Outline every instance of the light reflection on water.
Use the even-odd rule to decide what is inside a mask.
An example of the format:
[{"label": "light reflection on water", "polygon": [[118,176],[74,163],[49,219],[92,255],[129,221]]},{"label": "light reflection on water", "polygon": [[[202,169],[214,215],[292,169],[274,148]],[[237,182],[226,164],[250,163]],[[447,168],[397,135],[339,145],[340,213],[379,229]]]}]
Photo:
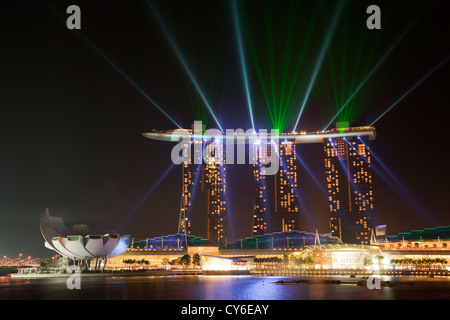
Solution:
[{"label": "light reflection on water", "polygon": [[[381,299],[385,300],[398,299],[450,299],[450,278],[400,277],[382,277],[382,280],[391,280],[395,286],[370,290],[366,286],[327,284],[313,284],[309,285],[295,284],[283,285],[275,282],[279,280],[292,280],[300,277],[267,277],[243,276],[177,276],[155,277],[143,276],[141,277],[97,277],[81,278],[81,290],[68,290],[66,284],[66,279],[38,279],[26,280],[0,277],[0,299],[12,299],[16,300],[25,299],[61,299],[66,300],[79,299],[88,300],[92,299],[131,300],[267,300],[338,300],[343,299],[348,300]],[[345,281],[358,281],[358,278],[340,277],[301,277],[303,279],[337,279]]]}]

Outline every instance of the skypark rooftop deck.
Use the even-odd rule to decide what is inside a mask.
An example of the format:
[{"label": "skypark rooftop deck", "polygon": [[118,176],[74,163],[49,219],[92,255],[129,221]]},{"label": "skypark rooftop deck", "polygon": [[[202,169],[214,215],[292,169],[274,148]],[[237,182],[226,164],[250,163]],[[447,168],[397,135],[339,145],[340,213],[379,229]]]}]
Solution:
[{"label": "skypark rooftop deck", "polygon": [[[374,140],[376,135],[375,127],[365,126],[360,127],[350,127],[339,129],[332,129],[324,131],[305,132],[307,131],[288,133],[280,133],[277,138],[282,141],[292,141],[296,144],[305,143],[322,143],[329,138],[336,139],[347,137],[357,137]],[[159,131],[153,130],[152,132],[142,133],[143,136],[149,139],[164,141],[178,142],[187,135],[189,135],[191,139],[203,140],[205,136],[190,129],[185,129],[184,133],[173,130]],[[234,132],[225,134],[217,130],[216,132],[221,134],[228,139],[228,138],[233,137],[247,143],[250,141],[256,141],[257,137],[266,136],[269,140],[273,135],[269,130],[264,134],[257,131],[254,133],[250,132],[238,133]]]}]

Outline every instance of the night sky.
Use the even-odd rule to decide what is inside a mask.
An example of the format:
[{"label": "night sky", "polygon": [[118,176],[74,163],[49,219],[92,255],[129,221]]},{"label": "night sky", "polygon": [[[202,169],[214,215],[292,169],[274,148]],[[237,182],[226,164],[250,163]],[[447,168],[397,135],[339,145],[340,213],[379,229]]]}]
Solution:
[{"label": "night sky", "polygon": [[[175,166],[147,198],[142,199],[171,165],[170,151],[174,144],[144,139],[142,131],[176,129],[176,125],[154,106],[141,92],[152,98],[174,121],[187,128],[200,116],[209,128],[217,126],[205,107],[194,106],[190,97],[198,97],[195,89],[151,9],[156,8],[208,98],[224,129],[249,129],[251,125],[241,73],[230,1],[173,1],[151,1],[152,7],[145,1],[20,1],[8,7],[2,7],[0,65],[0,256],[15,256],[19,253],[36,257],[49,257],[54,253],[46,248],[39,229],[39,215],[48,207],[51,215],[62,217],[67,225],[78,223],[88,224],[94,233],[116,230],[122,234],[132,234],[136,239],[176,233],[180,205],[181,167]],[[369,125],[429,72],[449,56],[449,1],[347,1],[297,130],[321,130],[336,113],[329,59],[332,55],[338,62],[336,72],[356,70],[356,83],[365,77],[392,47],[391,52],[364,85],[353,111],[351,125]],[[448,60],[376,123],[377,138],[369,143],[372,150],[415,200],[409,200],[398,195],[399,188],[374,173],[374,207],[377,223],[386,225],[389,234],[450,224],[450,179],[448,141],[448,115],[449,65]],[[229,206],[231,228],[228,241],[251,235],[253,194],[250,166],[235,166],[228,167]],[[305,66],[297,81],[299,88],[304,88],[311,78],[312,70],[337,5],[338,1],[323,1],[305,58]],[[329,232],[328,202],[310,176],[303,170],[300,177],[300,191],[309,214],[321,233]],[[256,124],[258,128],[272,128],[244,31],[243,38]],[[275,46],[274,65],[282,69],[289,7],[289,1],[272,2],[273,38]],[[244,0],[242,4],[263,66],[266,61],[263,1]],[[304,36],[314,6],[312,1],[300,1],[297,18],[290,59],[295,60],[302,48]],[[298,150],[318,180],[325,186],[323,145],[299,145]],[[381,7],[382,30],[368,30],[365,24],[368,14],[364,11],[371,3]],[[81,30],[69,30],[66,26],[66,7],[76,3],[81,9]],[[360,65],[369,60],[368,68],[353,68],[357,62],[351,55],[358,51],[357,40],[363,34],[367,35]],[[287,129],[291,131],[299,106],[298,100],[289,107]],[[302,230],[311,232],[302,219]],[[298,97],[304,97],[304,90],[298,89]],[[347,30],[351,34],[347,39],[342,34]]]}]

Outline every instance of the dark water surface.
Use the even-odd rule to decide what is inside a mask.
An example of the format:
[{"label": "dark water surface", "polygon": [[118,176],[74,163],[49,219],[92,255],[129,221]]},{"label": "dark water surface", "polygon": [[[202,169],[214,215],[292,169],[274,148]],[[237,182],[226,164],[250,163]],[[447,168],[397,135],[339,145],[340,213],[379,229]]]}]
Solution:
[{"label": "dark water surface", "polygon": [[275,283],[279,280],[308,279],[337,279],[347,281],[358,281],[347,277],[267,277],[245,276],[139,276],[135,277],[81,277],[81,289],[68,290],[65,279],[17,279],[5,277],[0,277],[0,299],[5,300],[139,300],[342,300],[450,300],[450,278],[402,277],[382,277],[382,280],[391,280],[394,286],[371,290],[366,286],[327,284],[313,284],[309,285],[297,284],[284,285]]}]

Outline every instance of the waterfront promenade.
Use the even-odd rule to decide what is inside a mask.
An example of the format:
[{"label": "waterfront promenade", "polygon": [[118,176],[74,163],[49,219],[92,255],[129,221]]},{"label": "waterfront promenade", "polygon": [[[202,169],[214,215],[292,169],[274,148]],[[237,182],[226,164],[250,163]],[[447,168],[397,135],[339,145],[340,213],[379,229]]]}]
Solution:
[{"label": "waterfront promenade", "polygon": [[[325,270],[315,269],[309,270],[287,269],[276,269],[272,270],[251,270],[247,275],[256,276],[294,277],[309,276],[346,276],[350,277],[379,276],[393,276],[442,277],[446,277],[450,276],[450,271],[446,270],[384,270],[380,272],[376,271],[356,270],[350,270],[346,269],[338,270]],[[166,276],[189,275],[236,275],[236,273],[228,272],[207,273],[198,269],[189,269],[181,270],[154,270],[114,271],[80,273],[80,277],[121,277],[144,276]],[[66,278],[70,276],[70,273],[12,273],[10,276],[17,279],[34,279],[57,278]]]}]

